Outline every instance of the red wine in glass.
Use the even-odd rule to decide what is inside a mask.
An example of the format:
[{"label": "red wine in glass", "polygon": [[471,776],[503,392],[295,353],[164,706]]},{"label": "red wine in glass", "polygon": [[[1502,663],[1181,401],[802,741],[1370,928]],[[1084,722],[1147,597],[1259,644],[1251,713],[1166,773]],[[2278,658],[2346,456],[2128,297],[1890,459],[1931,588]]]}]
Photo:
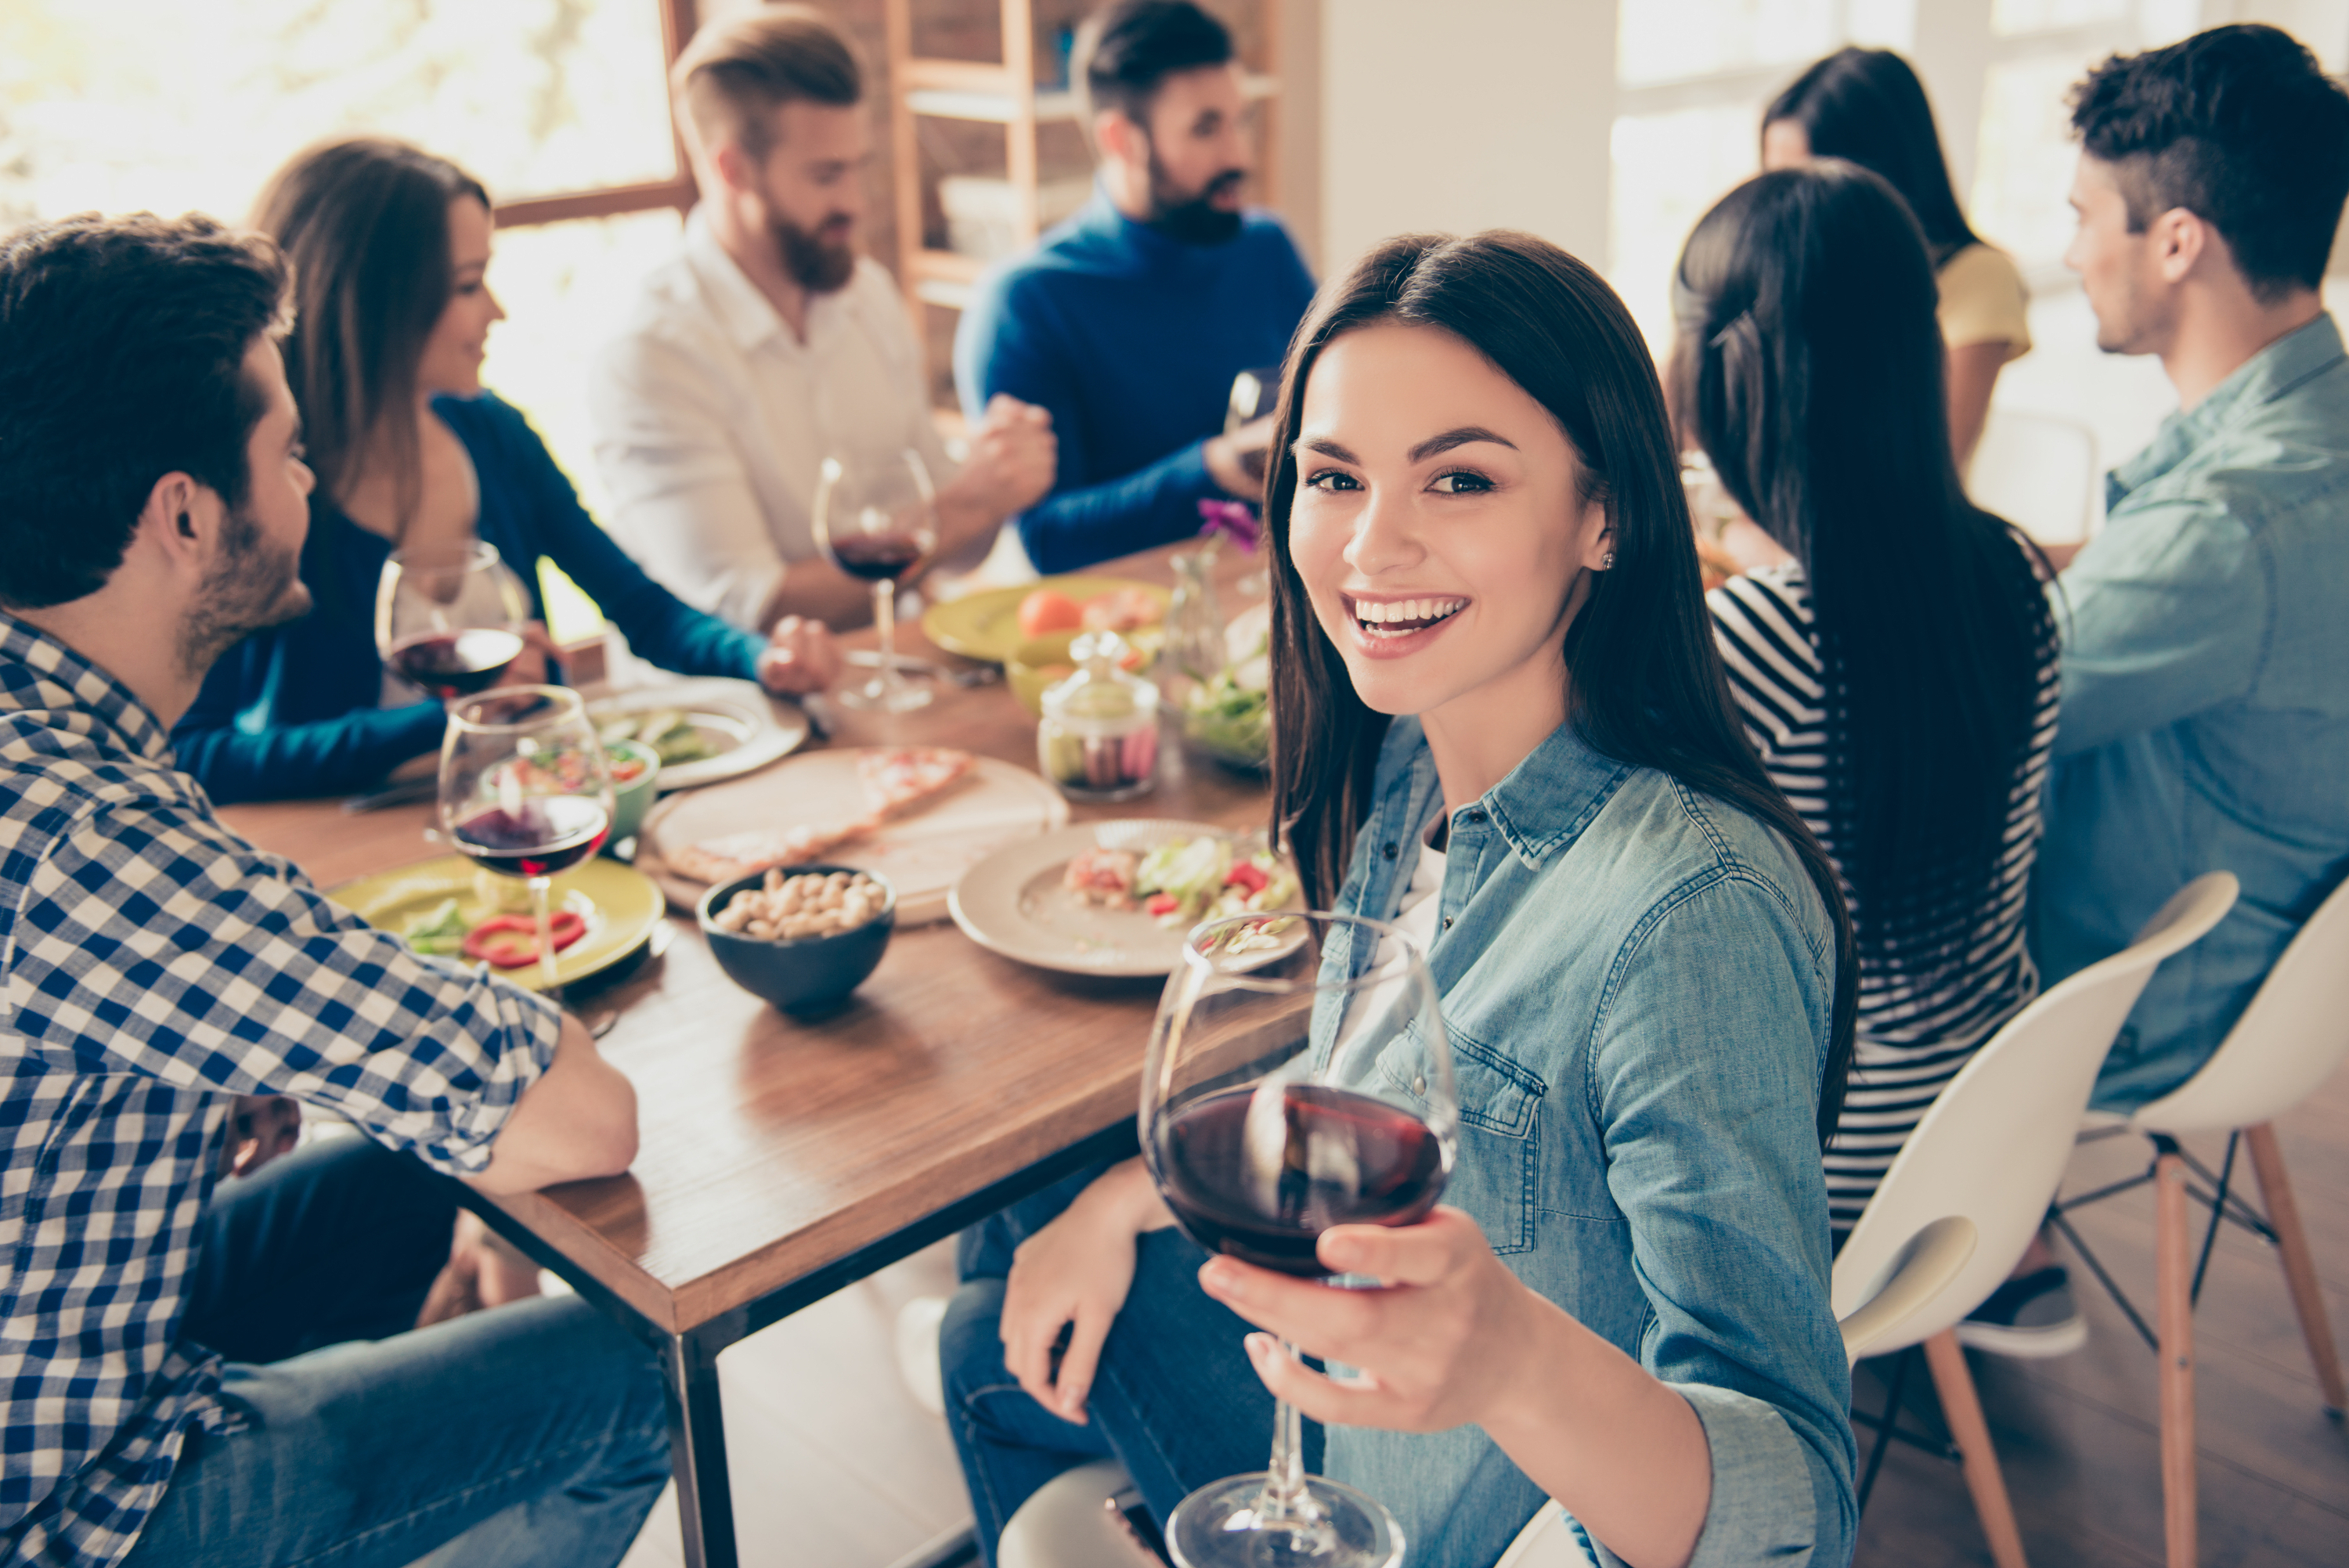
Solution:
[{"label": "red wine in glass", "polygon": [[514,809],[492,805],[458,821],[450,837],[455,847],[495,873],[519,878],[550,877],[586,859],[600,846],[608,828],[608,814],[601,802],[589,797],[555,795],[532,798]]},{"label": "red wine in glass", "polygon": [[394,645],[388,656],[392,668],[413,684],[443,699],[473,695],[493,686],[521,655],[525,645],[519,633],[501,628],[473,628],[451,631],[431,631],[410,636]]},{"label": "red wine in glass", "polygon": [[1446,1176],[1441,1141],[1425,1122],[1393,1102],[1340,1088],[1310,1083],[1268,1084],[1211,1092],[1174,1109],[1159,1123],[1161,1192],[1186,1234],[1204,1249],[1299,1277],[1324,1277],[1330,1273],[1316,1257],[1317,1238],[1330,1226],[1351,1223],[1408,1225],[1425,1216],[1441,1195]]},{"label": "red wine in glass", "polygon": [[832,553],[840,570],[850,575],[871,582],[893,582],[919,563],[927,552],[922,539],[911,533],[835,536],[832,542]]}]

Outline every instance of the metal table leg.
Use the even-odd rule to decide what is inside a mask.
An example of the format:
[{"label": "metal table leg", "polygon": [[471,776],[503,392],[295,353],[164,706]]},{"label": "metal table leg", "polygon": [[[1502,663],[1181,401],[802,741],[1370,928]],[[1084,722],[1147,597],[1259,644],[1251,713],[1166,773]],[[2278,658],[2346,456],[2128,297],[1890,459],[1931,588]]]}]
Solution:
[{"label": "metal table leg", "polygon": [[552,1271],[658,1353],[667,1387],[672,1472],[678,1484],[685,1568],[739,1568],[738,1545],[732,1510],[718,1365],[719,1354],[740,1339],[1091,1164],[1112,1162],[1136,1152],[1134,1126],[1129,1118],[942,1208],[862,1249],[679,1335],[667,1334],[499,1206],[452,1180],[458,1199],[534,1261]]},{"label": "metal table leg", "polygon": [[719,1351],[744,1336],[739,1310],[682,1335],[670,1336],[662,1355],[667,1387],[671,1462],[678,1491],[686,1568],[737,1568],[738,1559],[717,1357]]}]

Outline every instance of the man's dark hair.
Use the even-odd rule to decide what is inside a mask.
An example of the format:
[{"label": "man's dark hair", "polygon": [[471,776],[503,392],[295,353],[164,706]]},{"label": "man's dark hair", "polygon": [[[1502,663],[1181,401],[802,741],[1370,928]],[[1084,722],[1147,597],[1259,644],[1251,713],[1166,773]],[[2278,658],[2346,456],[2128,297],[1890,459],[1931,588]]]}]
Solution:
[{"label": "man's dark hair", "polygon": [[2087,154],[2114,167],[2132,232],[2141,232],[2160,213],[2182,207],[2211,224],[2226,241],[2253,295],[2264,301],[2320,284],[2349,188],[2349,98],[2305,47],[2282,30],[2258,24],[2211,28],[2170,46],[2106,60],[2073,90],[2073,121]]},{"label": "man's dark hair", "polygon": [[1117,0],[1087,20],[1075,45],[1073,75],[1084,85],[1088,116],[1112,108],[1146,128],[1151,105],[1164,78],[1178,72],[1229,64],[1236,53],[1231,35],[1222,21],[1188,0]]},{"label": "man's dark hair", "polygon": [[243,361],[258,337],[282,331],[289,271],[274,244],[196,214],[171,221],[144,213],[118,219],[85,214],[29,226],[0,239],[0,606],[37,610],[97,593],[119,564],[157,480],[183,471],[241,508],[250,482],[246,447],[266,407],[264,391],[245,374]]}]

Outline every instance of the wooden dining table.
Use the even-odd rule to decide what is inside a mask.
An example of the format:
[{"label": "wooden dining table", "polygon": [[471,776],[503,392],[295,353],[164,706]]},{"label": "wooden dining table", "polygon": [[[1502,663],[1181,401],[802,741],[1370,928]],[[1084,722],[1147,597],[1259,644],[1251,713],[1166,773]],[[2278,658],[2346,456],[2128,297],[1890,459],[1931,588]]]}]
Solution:
[{"label": "wooden dining table", "polygon": [[[466,1193],[492,1226],[658,1351],[668,1387],[672,1454],[688,1568],[730,1568],[738,1562],[716,1359],[727,1346],[1086,1165],[1131,1154],[1143,1053],[1162,982],[1098,978],[1032,968],[982,949],[949,921],[895,932],[879,966],[843,1006],[817,1018],[789,1017],[734,985],[719,968],[692,916],[670,912],[666,950],[579,1006],[613,1017],[601,1048],[634,1081],[639,1100],[640,1151],[627,1174],[494,1200]],[[332,799],[227,807],[220,814],[258,845],[291,859],[323,886],[428,857],[430,803],[351,815]],[[895,717],[825,704],[831,747],[936,744],[1034,768],[1035,722],[1002,683],[966,687],[941,680],[930,707]],[[1114,807],[1072,802],[1073,820],[1135,815],[1189,819],[1234,829],[1262,826],[1268,808],[1265,783],[1165,745],[1154,793]],[[1103,564],[1097,573],[1171,584],[1170,550]],[[899,651],[958,665],[905,622]],[[1227,595],[1250,562],[1230,557],[1216,573]],[[764,772],[788,807],[788,770],[779,764]]]}]

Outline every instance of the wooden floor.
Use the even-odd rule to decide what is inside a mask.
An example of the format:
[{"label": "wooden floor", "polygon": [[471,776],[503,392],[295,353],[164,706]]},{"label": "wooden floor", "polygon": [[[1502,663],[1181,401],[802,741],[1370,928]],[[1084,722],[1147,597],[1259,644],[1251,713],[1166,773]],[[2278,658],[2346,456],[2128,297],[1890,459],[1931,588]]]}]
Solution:
[{"label": "wooden floor", "polygon": [[[889,1568],[969,1519],[945,1428],[904,1393],[891,1347],[897,1305],[949,1284],[947,1255],[936,1248],[730,1349],[720,1360],[744,1568]],[[2197,1318],[2203,1564],[2349,1566],[2349,1432],[2323,1414],[2280,1270],[2266,1245],[2230,1226],[2220,1238]],[[2116,1307],[2076,1264],[2073,1271],[2094,1336],[2076,1356],[2035,1364],[1971,1357],[2033,1568],[2162,1563],[2155,1360]],[[1865,1568],[1952,1568],[1991,1563],[1958,1470],[1930,1455],[1895,1444],[1863,1521],[1857,1560]],[[2338,1337],[2349,1349],[2349,1072],[2278,1126]],[[2147,1188],[2077,1215],[2079,1229],[2149,1314],[2152,1271],[2151,1191]],[[2142,1166],[2144,1144],[2116,1139],[2080,1150],[2066,1190],[2082,1191]],[[624,1568],[673,1568],[681,1563],[673,1501],[665,1499]],[[1911,1380],[1909,1421],[1923,1428],[1937,1419],[1922,1368]],[[1886,1390],[1875,1363],[1855,1379],[1862,1408],[1880,1408]],[[2215,1166],[2222,1140],[2191,1146]],[[2247,1167],[2238,1167],[2246,1194],[2257,1197]]]}]

